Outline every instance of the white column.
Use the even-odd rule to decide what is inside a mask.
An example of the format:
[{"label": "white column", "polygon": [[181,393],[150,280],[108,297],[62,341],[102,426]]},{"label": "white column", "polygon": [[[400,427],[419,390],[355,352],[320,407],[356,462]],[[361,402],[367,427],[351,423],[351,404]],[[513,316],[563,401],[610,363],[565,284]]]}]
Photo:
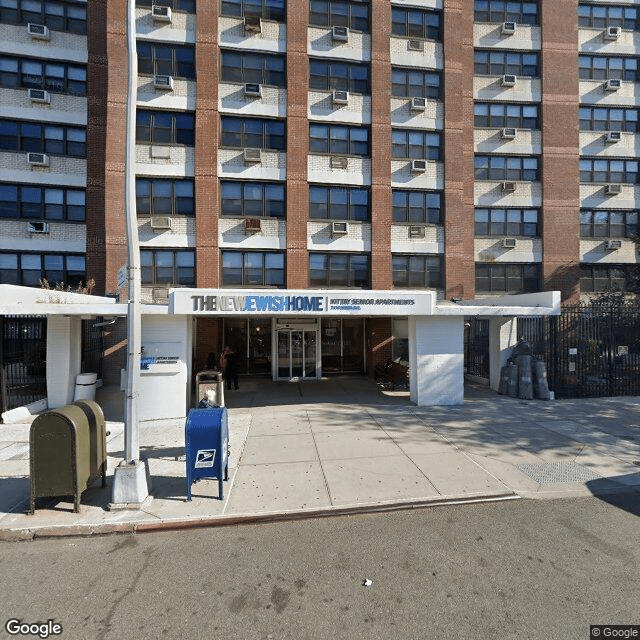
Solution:
[{"label": "white column", "polygon": [[409,317],[409,324],[410,394],[411,400],[419,406],[450,405],[464,404],[464,316],[428,316],[426,317]]},{"label": "white column", "polygon": [[489,321],[489,364],[490,386],[492,390],[498,390],[500,379],[500,373],[502,368],[506,363],[511,353],[511,349],[517,342],[517,318],[509,317],[492,317]]},{"label": "white column", "polygon": [[79,317],[56,315],[50,315],[47,319],[47,346],[46,369],[47,395],[48,406],[51,410],[73,402],[76,376],[81,372],[81,321]]}]

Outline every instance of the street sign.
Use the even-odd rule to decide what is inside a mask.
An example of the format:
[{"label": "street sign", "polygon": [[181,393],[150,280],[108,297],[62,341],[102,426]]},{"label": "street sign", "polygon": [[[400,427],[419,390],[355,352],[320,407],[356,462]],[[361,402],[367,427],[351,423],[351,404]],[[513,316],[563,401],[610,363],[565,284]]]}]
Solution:
[{"label": "street sign", "polygon": [[128,278],[128,266],[126,263],[118,269],[117,276],[117,287],[120,288],[124,287],[127,282]]}]

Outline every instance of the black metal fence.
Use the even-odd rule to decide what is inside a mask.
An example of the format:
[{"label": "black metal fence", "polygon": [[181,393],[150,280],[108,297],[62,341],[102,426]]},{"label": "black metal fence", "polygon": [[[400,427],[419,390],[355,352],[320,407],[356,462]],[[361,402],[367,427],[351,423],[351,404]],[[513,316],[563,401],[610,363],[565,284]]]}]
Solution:
[{"label": "black metal fence", "polygon": [[81,371],[84,373],[97,373],[100,380],[102,377],[103,356],[104,350],[102,318],[95,318],[97,319],[83,320],[82,325],[82,354]]},{"label": "black metal fence", "polygon": [[465,352],[464,357],[466,374],[482,378],[489,378],[489,321],[486,319],[472,318],[465,326]]}]

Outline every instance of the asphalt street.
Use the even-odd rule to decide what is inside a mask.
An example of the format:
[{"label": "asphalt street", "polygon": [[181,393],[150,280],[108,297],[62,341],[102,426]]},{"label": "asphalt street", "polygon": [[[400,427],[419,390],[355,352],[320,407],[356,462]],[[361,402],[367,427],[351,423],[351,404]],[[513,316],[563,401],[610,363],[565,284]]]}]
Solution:
[{"label": "asphalt street", "polygon": [[38,540],[0,543],[2,570],[2,637],[11,637],[4,626],[8,619],[20,619],[22,624],[51,621],[62,626],[61,638],[106,640],[119,638],[296,639],[352,638],[437,639],[589,639],[589,624],[639,624],[640,562],[640,506],[636,495],[630,498],[533,500],[440,507],[390,513],[133,535]]}]

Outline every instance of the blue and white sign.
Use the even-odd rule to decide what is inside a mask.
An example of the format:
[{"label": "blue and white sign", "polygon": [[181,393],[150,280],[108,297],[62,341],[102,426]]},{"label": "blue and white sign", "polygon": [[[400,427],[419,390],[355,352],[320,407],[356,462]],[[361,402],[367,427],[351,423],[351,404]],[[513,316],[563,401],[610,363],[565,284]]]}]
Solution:
[{"label": "blue and white sign", "polygon": [[193,289],[175,289],[169,293],[169,312],[175,314],[198,315],[241,315],[246,316],[279,314],[317,316],[355,315],[360,316],[417,316],[432,315],[435,297],[433,292],[415,291],[398,292],[394,291],[342,290],[330,291],[306,290],[261,290]]}]

